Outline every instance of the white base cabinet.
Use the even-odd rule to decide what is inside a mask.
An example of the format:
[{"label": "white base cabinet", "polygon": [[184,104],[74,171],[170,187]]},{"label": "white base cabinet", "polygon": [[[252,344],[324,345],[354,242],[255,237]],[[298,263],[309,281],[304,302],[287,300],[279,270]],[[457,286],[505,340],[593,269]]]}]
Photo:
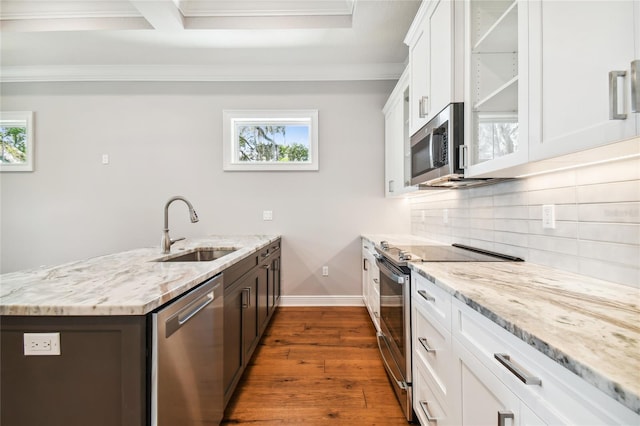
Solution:
[{"label": "white base cabinet", "polygon": [[412,335],[414,409],[422,426],[434,424],[521,426],[540,425],[625,425],[640,424],[640,416],[602,392],[595,387],[465,304],[423,276],[413,273],[412,278]]},{"label": "white base cabinet", "polygon": [[379,276],[379,269],[374,258],[375,249],[374,244],[363,238],[362,241],[362,283],[363,301],[370,315],[377,332],[380,331],[380,324],[379,319],[380,315]]}]

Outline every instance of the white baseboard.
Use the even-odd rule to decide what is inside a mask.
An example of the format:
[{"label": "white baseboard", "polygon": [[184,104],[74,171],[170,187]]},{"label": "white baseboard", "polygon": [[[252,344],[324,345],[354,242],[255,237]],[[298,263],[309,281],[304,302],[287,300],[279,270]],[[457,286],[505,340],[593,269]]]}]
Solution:
[{"label": "white baseboard", "polygon": [[280,301],[280,306],[359,306],[364,306],[363,298],[361,295],[355,296],[292,296],[294,295],[288,296],[282,295]]}]

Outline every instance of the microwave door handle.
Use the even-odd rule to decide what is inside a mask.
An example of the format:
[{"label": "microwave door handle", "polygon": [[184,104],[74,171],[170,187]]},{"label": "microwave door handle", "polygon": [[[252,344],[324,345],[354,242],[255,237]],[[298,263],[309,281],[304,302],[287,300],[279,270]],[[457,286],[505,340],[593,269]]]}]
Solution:
[{"label": "microwave door handle", "polygon": [[428,137],[429,147],[430,157],[429,155],[430,169],[434,169],[435,168],[434,159],[434,145],[435,145],[434,141],[433,132],[429,133]]}]

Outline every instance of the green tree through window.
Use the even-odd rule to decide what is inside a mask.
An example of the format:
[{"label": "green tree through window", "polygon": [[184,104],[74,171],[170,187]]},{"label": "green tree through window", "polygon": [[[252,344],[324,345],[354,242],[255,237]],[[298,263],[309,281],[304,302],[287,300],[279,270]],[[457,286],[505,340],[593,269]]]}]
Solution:
[{"label": "green tree through window", "polygon": [[26,129],[25,127],[18,127],[0,126],[1,143],[0,150],[0,162],[12,164],[17,163],[22,163],[26,162],[27,158]]},{"label": "green tree through window", "polygon": [[245,162],[304,162],[309,160],[309,148],[300,142],[287,142],[287,130],[294,131],[295,126],[277,125],[273,126],[265,125],[263,126],[242,124],[237,127],[239,156],[239,160]]}]

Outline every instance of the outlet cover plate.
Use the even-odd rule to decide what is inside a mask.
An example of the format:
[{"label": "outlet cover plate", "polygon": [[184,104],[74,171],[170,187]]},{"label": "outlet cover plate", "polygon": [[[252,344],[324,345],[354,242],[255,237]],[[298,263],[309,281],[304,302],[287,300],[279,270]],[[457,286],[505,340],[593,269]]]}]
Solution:
[{"label": "outlet cover plate", "polygon": [[24,351],[24,355],[29,356],[33,355],[37,356],[56,355],[60,355],[60,332],[56,332],[52,333],[23,333]]}]

